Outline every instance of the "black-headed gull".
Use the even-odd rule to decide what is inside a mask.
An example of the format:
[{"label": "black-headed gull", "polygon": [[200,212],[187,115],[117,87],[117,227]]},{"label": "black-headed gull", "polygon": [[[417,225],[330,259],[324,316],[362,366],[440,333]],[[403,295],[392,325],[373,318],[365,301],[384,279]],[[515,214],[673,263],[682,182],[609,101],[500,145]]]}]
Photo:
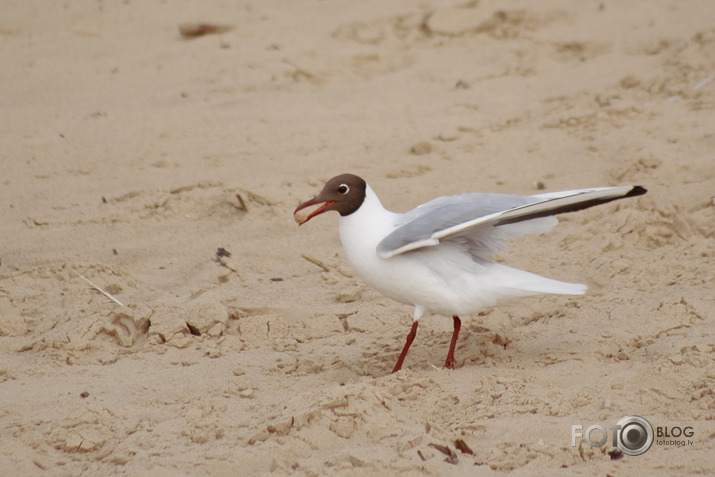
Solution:
[{"label": "black-headed gull", "polygon": [[[505,240],[529,234],[547,232],[557,224],[556,214],[576,211],[615,200],[645,194],[647,190],[639,186],[608,187],[539,194],[531,196],[485,193],[467,193],[437,198],[406,213],[395,213],[384,209],[377,196],[363,179],[353,174],[342,174],[329,180],[316,197],[298,206],[293,214],[297,223],[302,224],[319,214],[333,210],[340,214],[339,225],[340,238],[348,260],[362,279],[370,286],[396,301],[414,306],[413,323],[402,351],[392,372],[399,371],[416,333],[418,321],[425,311],[453,316],[454,330],[444,368],[454,369],[455,362],[454,353],[461,325],[459,315],[473,313],[515,298],[543,294],[583,294],[587,287],[581,284],[561,282],[493,262],[493,256],[505,247]],[[306,208],[319,205],[315,210]]]}]

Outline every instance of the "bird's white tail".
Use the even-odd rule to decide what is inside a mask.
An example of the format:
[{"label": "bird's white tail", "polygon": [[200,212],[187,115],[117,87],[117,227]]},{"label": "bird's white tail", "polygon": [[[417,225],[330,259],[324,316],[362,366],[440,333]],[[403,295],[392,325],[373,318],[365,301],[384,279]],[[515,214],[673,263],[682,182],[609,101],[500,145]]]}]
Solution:
[{"label": "bird's white tail", "polygon": [[588,287],[583,284],[564,282],[543,277],[539,275],[505,266],[500,264],[495,264],[493,271],[500,275],[500,282],[506,287],[524,292],[524,296],[539,294],[555,294],[578,295],[584,294]]}]

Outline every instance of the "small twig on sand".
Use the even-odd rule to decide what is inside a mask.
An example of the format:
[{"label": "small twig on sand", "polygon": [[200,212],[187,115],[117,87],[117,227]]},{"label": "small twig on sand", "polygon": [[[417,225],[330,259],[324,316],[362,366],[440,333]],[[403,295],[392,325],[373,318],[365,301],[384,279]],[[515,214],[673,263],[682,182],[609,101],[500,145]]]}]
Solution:
[{"label": "small twig on sand", "polygon": [[458,457],[449,447],[440,445],[438,444],[430,443],[429,446],[446,455],[448,457],[444,460],[450,464],[457,465],[458,463]]},{"label": "small twig on sand", "polygon": [[247,207],[240,193],[236,193],[236,197],[238,201],[238,205],[234,205],[238,210],[242,211],[247,212]]},{"label": "small twig on sand", "polygon": [[316,265],[322,269],[326,272],[330,271],[329,267],[326,265],[321,261],[316,258],[309,255],[305,253],[302,253],[301,256],[308,261]]},{"label": "small twig on sand", "polygon": [[108,292],[97,285],[81,274],[75,271],[74,273],[91,285],[92,287],[119,305],[123,307],[125,306],[124,304]]},{"label": "small twig on sand", "polygon": [[200,37],[209,34],[219,34],[227,32],[231,30],[233,26],[207,23],[186,23],[178,26],[178,29],[181,36],[187,38]]}]

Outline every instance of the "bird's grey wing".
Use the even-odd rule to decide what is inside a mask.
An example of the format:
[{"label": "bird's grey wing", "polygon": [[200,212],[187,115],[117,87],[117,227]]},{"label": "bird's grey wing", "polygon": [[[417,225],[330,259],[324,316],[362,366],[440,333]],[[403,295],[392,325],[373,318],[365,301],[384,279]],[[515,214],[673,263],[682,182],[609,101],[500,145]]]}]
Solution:
[{"label": "bird's grey wing", "polygon": [[646,190],[638,186],[625,186],[575,190],[529,196],[499,194],[463,194],[435,199],[406,213],[393,232],[387,235],[377,246],[377,255],[384,259],[416,249],[438,245],[440,240],[467,239],[474,241],[477,248],[482,247],[484,255],[494,254],[503,244],[503,240],[526,234],[546,231],[556,224],[556,219],[549,217],[562,213],[576,211],[615,200],[644,194]]},{"label": "bird's grey wing", "polygon": [[382,258],[387,258],[407,251],[439,244],[441,239],[445,237],[444,232],[452,230],[457,231],[462,225],[483,217],[488,217],[496,213],[520,207],[539,200],[526,196],[503,194],[477,193],[467,193],[444,197],[440,197],[424,204],[404,214],[397,223],[395,229],[378,244],[377,253]]}]

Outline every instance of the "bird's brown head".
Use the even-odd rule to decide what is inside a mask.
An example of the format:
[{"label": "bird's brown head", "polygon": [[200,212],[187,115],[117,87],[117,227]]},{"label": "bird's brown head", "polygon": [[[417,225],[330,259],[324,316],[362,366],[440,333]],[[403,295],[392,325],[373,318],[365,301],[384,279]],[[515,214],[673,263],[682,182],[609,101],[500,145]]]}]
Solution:
[{"label": "bird's brown head", "polygon": [[[329,180],[321,191],[316,197],[301,204],[294,210],[294,219],[300,225],[306,222],[315,216],[328,211],[333,210],[337,211],[342,217],[353,213],[361,206],[364,200],[367,186],[363,179],[353,174],[341,174]],[[318,204],[322,204],[318,208],[310,212],[304,209]]]}]

